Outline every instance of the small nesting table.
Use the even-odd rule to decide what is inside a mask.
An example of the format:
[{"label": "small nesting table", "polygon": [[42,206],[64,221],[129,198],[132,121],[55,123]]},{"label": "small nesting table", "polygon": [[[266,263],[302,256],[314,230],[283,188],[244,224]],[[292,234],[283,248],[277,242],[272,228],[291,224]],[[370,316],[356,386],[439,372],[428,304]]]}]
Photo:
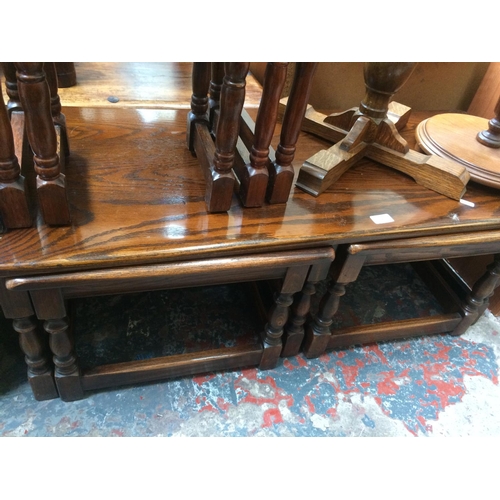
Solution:
[{"label": "small nesting table", "polygon": [[[73,108],[63,110],[70,124],[71,158],[66,171],[72,225],[65,227],[48,227],[40,218],[32,228],[8,231],[0,238],[0,303],[6,317],[12,319],[26,357],[29,377],[36,399],[58,397],[68,401],[81,398],[87,390],[217,370],[257,366],[263,369],[275,366],[281,356],[297,354],[303,344],[311,357],[334,345],[331,334],[315,335],[308,317],[311,297],[318,282],[326,278],[330,265],[338,286],[356,278],[360,264],[435,259],[448,256],[500,252],[500,200],[498,191],[471,183],[464,198],[476,204],[474,209],[415,184],[412,179],[369,160],[363,160],[316,199],[294,187],[286,204],[266,204],[258,208],[242,208],[235,195],[228,213],[208,214],[205,205],[205,178],[197,160],[186,147],[186,110],[154,110]],[[277,279],[277,294],[267,307],[260,337],[244,349],[234,348],[102,366],[83,372],[74,348],[70,307],[73,298],[218,283],[236,283]],[[306,159],[328,143],[302,132],[297,141],[294,173]],[[466,307],[439,321],[439,331],[457,331],[467,313]],[[384,334],[344,338],[347,343],[393,338],[400,334],[386,325]],[[428,115],[415,113],[403,134],[411,143],[415,125]],[[430,329],[417,327],[405,330],[405,335],[430,333]],[[389,214],[392,221],[376,224],[371,216]],[[279,125],[272,140],[273,148],[280,141]],[[475,304],[476,295],[468,291],[471,304]],[[430,241],[432,251],[423,250]],[[480,284],[480,295],[488,294]],[[478,315],[485,303],[481,302],[477,309]],[[254,120],[257,111],[248,110]],[[496,266],[488,276],[498,273]],[[29,188],[35,180],[27,179]]]}]

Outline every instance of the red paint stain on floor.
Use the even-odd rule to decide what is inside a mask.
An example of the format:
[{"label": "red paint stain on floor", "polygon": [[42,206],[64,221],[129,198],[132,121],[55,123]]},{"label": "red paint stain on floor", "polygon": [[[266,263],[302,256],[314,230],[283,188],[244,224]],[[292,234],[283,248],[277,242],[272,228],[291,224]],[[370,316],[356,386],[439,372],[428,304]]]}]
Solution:
[{"label": "red paint stain on floor", "polygon": [[221,410],[226,411],[227,411],[230,405],[231,404],[223,399],[224,398],[218,397],[217,400],[217,405]]},{"label": "red paint stain on floor", "polygon": [[308,365],[307,361],[301,356],[297,356],[296,359],[297,362],[300,367],[307,367]]},{"label": "red paint stain on floor", "polygon": [[[258,379],[255,377],[256,382],[263,385],[268,385],[272,387],[274,395],[269,397],[263,396],[256,396],[249,394],[241,401],[253,404],[260,405],[267,403],[278,405],[281,400],[286,400],[287,406],[292,407],[294,399],[292,395],[284,395],[282,390],[276,386],[276,381],[272,377],[268,376],[263,379]],[[235,387],[247,391],[241,384],[242,376],[235,383]]]},{"label": "red paint stain on floor", "polygon": [[369,350],[376,354],[379,359],[380,359],[381,363],[387,365],[389,364],[387,359],[386,357],[381,350],[378,345],[372,345],[374,346],[370,346]]},{"label": "red paint stain on floor", "polygon": [[201,408],[200,408],[198,412],[200,413],[204,411],[209,411],[213,412],[218,413],[218,411],[212,404],[208,402],[206,405]]},{"label": "red paint stain on floor", "polygon": [[355,389],[355,383],[358,377],[359,373],[359,369],[364,367],[365,363],[360,359],[355,359],[356,365],[347,365],[339,361],[336,363],[340,366],[345,383],[348,389]]},{"label": "red paint stain on floor", "polygon": [[337,409],[335,408],[329,408],[326,413],[332,417],[332,418],[336,418],[337,416]]},{"label": "red paint stain on floor", "polygon": [[315,407],[311,400],[311,397],[308,395],[307,394],[304,398],[308,408],[309,412],[313,414],[316,412]]},{"label": "red paint stain on floor", "polygon": [[377,384],[377,393],[384,395],[393,395],[397,393],[400,387],[394,382],[395,374],[394,370],[386,372],[381,372],[379,376],[383,377],[382,381]]},{"label": "red paint stain on floor", "polygon": [[290,370],[293,370],[301,368],[308,367],[308,365],[307,361],[305,361],[303,357],[299,355],[292,359],[296,362],[296,364],[292,363],[289,359],[285,359],[283,362],[283,366]]},{"label": "red paint stain on floor", "polygon": [[385,415],[391,417],[391,411],[386,408],[385,407],[383,404],[382,398],[378,396],[377,395],[374,399],[376,403],[380,408],[384,414]]},{"label": "red paint stain on floor", "polygon": [[423,416],[417,416],[417,419],[424,429],[429,432],[430,431],[431,433],[432,429],[432,426],[429,424],[427,422]]},{"label": "red paint stain on floor", "polygon": [[193,382],[199,385],[201,385],[215,378],[216,376],[216,374],[207,374],[209,375],[197,376],[196,376],[192,378]]},{"label": "red paint stain on floor", "polygon": [[[323,363],[328,363],[330,360],[330,355],[326,353],[320,355],[318,359]],[[338,354],[340,354],[339,352]]]},{"label": "red paint stain on floor", "polygon": [[[260,380],[256,375],[256,371],[251,371],[251,378],[243,375],[236,380],[235,384],[235,388],[247,393],[240,403],[249,403],[259,407],[266,404],[272,407],[265,410],[263,414],[263,420],[262,427],[269,427],[276,423],[283,423],[283,418],[281,412],[278,407],[285,400],[287,407],[292,407],[294,403],[293,395],[289,394],[285,394],[283,390],[277,386],[276,382],[270,375]],[[255,380],[258,384],[270,386],[272,390],[269,396],[257,396],[249,392],[248,388],[242,383],[245,378],[248,380]],[[253,391],[255,392],[266,393],[264,387],[262,391]]]},{"label": "red paint stain on floor", "polygon": [[263,424],[260,426],[263,428],[270,427],[274,424],[282,423],[283,421],[282,415],[279,409],[277,408],[272,408],[265,411],[263,417]]},{"label": "red paint stain on floor", "polygon": [[454,383],[453,380],[444,381],[441,375],[447,368],[449,364],[439,363],[429,365],[422,365],[423,377],[429,388],[428,392],[437,396],[440,402],[440,406],[437,410],[442,410],[451,404],[450,398],[461,398],[465,393],[464,389],[458,383]]},{"label": "red paint stain on floor", "polygon": [[250,380],[256,380],[257,378],[257,369],[253,368],[249,368],[251,369],[245,369],[241,371],[242,375],[239,379],[237,380],[241,379],[241,377],[244,377]]},{"label": "red paint stain on floor", "polygon": [[441,342],[436,342],[435,346],[439,349],[437,353],[432,353],[432,358],[436,360],[449,361],[449,352],[451,351],[452,347],[453,346],[446,346]]}]

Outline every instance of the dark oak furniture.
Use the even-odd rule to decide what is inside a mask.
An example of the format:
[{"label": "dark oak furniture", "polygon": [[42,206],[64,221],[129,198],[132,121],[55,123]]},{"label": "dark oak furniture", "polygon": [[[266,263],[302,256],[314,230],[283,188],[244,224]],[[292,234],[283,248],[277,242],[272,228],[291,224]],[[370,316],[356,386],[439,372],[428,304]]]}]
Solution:
[{"label": "dark oak furniture", "polygon": [[[38,203],[45,222],[52,225],[68,225],[71,218],[68,205],[64,167],[65,160],[69,153],[65,117],[62,113],[59,95],[55,63],[1,63],[6,82],[6,88],[9,101],[5,111],[2,98],[0,121],[1,132],[0,139],[1,156],[0,199],[0,210],[6,226],[10,228],[29,227],[33,223],[27,199],[25,181],[26,171],[34,168],[37,175],[36,188]],[[19,166],[22,161],[25,134],[32,152],[32,165],[25,164],[20,171]],[[11,126],[9,131],[9,117]]]},{"label": "dark oak furniture", "polygon": [[[66,170],[72,225],[53,228],[39,219],[35,227],[9,231],[0,238],[0,305],[19,335],[35,397],[42,400],[60,395],[65,401],[80,398],[87,389],[253,365],[264,368],[274,366],[279,356],[297,353],[304,337],[310,299],[316,283],[326,277],[336,249],[352,248],[365,244],[372,250],[379,245],[406,245],[405,258],[412,260],[411,247],[415,242],[433,239],[434,250],[416,257],[435,258],[458,252],[482,253],[484,243],[490,252],[499,252],[500,213],[498,191],[471,183],[465,197],[476,205],[472,208],[418,185],[405,175],[364,158],[317,199],[293,187],[287,204],[268,204],[252,209],[243,208],[234,193],[228,213],[206,213],[205,180],[197,160],[186,147],[186,111],[156,110],[154,114],[132,109],[91,109],[69,108],[64,110],[71,125],[72,156]],[[262,336],[242,351],[205,352],[178,357],[99,367],[83,373],[73,347],[71,301],[75,297],[220,283],[235,283],[270,279],[279,281],[278,291],[262,325]],[[298,134],[295,156],[298,165],[328,142],[305,133]],[[428,115],[414,113],[402,135],[412,144],[415,125]],[[456,329],[461,313],[443,322],[440,331]],[[388,213],[395,221],[376,225],[370,216]],[[281,141],[281,128],[278,124],[271,145]],[[407,333],[426,334],[425,328]],[[394,328],[384,338],[396,336]],[[255,120],[256,110],[248,112]]]},{"label": "dark oak furniture", "polygon": [[[304,354],[309,358],[317,357],[329,349],[344,348],[353,345],[409,337],[416,335],[450,332],[454,335],[460,335],[481,316],[487,307],[489,298],[498,285],[500,277],[500,254],[496,254],[494,262],[488,266],[486,273],[478,279],[471,290],[456,272],[446,259],[457,257],[484,255],[500,249],[500,234],[496,231],[481,231],[472,234],[444,235],[359,243],[338,246],[337,257],[331,269],[331,282],[320,304],[318,312],[309,320],[303,347]],[[349,292],[349,284],[357,279],[363,266],[402,263],[406,262],[419,263],[417,269],[441,303],[446,312],[433,316],[335,329],[331,329],[333,318],[342,303],[342,296]]]},{"label": "dark oak furniture", "polygon": [[[500,95],[500,62],[493,62],[488,64],[487,70],[467,110],[467,114],[484,118],[488,120],[492,119],[495,115],[495,108],[498,104],[498,99]],[[480,258],[462,258],[453,260],[453,266],[459,269],[460,274],[467,280],[473,283],[484,272],[485,268],[492,260],[494,256],[483,256]],[[495,294],[490,301],[489,306],[490,311],[497,316],[500,315],[500,294]]]},{"label": "dark oak furniture", "polygon": [[285,81],[288,63],[267,63],[261,102],[255,122],[244,109],[246,79],[250,63],[204,63],[193,63],[192,80],[193,92],[191,100],[191,111],[188,115],[187,142],[189,149],[196,154],[206,178],[206,206],[209,213],[226,212],[230,209],[233,191],[237,191],[244,207],[261,207],[266,201],[271,204],[286,203],[292,186],[294,171],[292,164],[300,128],[307,104],[313,76],[317,63],[297,63],[287,109],[285,113],[280,140],[276,152],[270,147],[277,120],[279,100]]},{"label": "dark oak furniture", "polygon": [[391,112],[391,98],[408,79],[416,67],[416,63],[371,62],[364,65],[365,95],[358,108],[352,108],[344,112],[321,117],[319,113],[312,112],[306,119],[307,125],[303,130],[307,130],[311,127],[323,138],[333,138],[335,144],[327,150],[321,150],[308,159],[300,169],[297,182],[297,186],[314,196],[318,196],[364,156],[411,176],[418,183],[456,200],[460,200],[470,176],[466,168],[449,158],[424,155],[416,151],[411,150],[407,142],[399,133],[401,117],[406,121],[408,113],[398,116]]}]

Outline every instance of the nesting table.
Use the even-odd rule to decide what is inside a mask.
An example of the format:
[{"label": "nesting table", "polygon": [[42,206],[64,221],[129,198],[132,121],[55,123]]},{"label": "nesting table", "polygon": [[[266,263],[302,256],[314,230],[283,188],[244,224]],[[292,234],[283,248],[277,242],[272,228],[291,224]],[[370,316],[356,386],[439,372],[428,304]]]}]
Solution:
[{"label": "nesting table", "polygon": [[[65,170],[72,223],[67,227],[49,227],[38,217],[33,228],[8,231],[0,237],[0,303],[5,316],[11,318],[27,360],[29,381],[38,400],[60,397],[67,402],[83,397],[86,390],[248,366],[275,367],[280,357],[297,354],[302,347],[310,358],[332,348],[402,336],[452,331],[460,334],[484,309],[497,281],[499,271],[497,261],[472,290],[434,264],[422,273],[435,283],[451,312],[430,320],[416,320],[409,326],[377,326],[359,333],[330,331],[329,322],[342,303],[340,299],[363,265],[395,262],[438,261],[448,257],[500,253],[500,192],[470,182],[464,198],[475,206],[462,204],[422,187],[404,175],[367,159],[360,162],[317,199],[294,187],[287,203],[243,209],[235,196],[228,213],[208,214],[205,205],[205,177],[194,155],[186,148],[186,110],[78,108],[64,108],[72,154]],[[263,304],[262,332],[252,344],[160,358],[119,363],[83,370],[74,349],[71,303],[74,298],[213,284],[270,281],[278,283],[273,300]],[[296,174],[302,162],[329,143],[301,132],[294,161]],[[309,318],[310,301],[317,283],[327,277],[330,269],[333,281],[315,318]],[[414,127],[429,114],[414,113],[403,134],[413,146]],[[272,143],[275,147],[281,131],[278,126]],[[248,110],[255,120],[256,110]]]}]

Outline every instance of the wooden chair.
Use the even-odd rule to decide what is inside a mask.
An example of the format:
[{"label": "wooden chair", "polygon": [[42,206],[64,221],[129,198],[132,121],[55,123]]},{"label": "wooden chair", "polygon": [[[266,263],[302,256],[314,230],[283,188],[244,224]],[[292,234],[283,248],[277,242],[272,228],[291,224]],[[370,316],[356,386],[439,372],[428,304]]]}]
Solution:
[{"label": "wooden chair", "polygon": [[249,63],[194,63],[192,76],[193,92],[191,103],[191,111],[188,116],[188,147],[197,156],[205,174],[206,182],[206,203],[208,212],[227,212],[231,206],[233,191],[237,191],[244,207],[259,207],[266,201],[270,204],[287,202],[292,185],[294,174],[292,163],[303,117],[307,105],[312,79],[317,63],[297,63],[289,104],[284,118],[278,147],[275,153],[270,146],[277,120],[279,101],[285,81],[288,63],[268,63],[265,76],[262,97],[255,124],[243,108],[245,97],[245,79],[249,69]]},{"label": "wooden chair", "polygon": [[25,177],[22,173],[22,150],[25,132],[33,154],[34,168],[37,175],[36,184],[39,205],[45,222],[50,225],[67,225],[71,220],[66,190],[64,171],[65,160],[69,152],[65,118],[61,111],[61,105],[58,93],[57,75],[54,63],[3,63],[3,70],[6,80],[6,88],[9,99],[6,109],[2,99],[1,108],[1,145],[0,210],[7,228],[29,227],[32,223],[27,200]]}]

